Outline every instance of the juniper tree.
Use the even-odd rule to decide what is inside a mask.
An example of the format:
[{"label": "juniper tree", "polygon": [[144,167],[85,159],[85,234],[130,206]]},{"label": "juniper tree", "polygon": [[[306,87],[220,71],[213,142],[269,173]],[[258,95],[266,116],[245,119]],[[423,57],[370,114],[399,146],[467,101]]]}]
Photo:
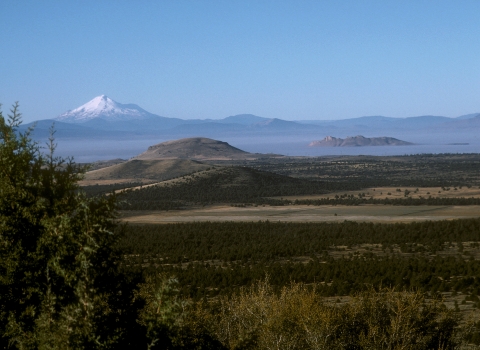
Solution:
[{"label": "juniper tree", "polygon": [[31,138],[32,128],[20,133],[21,116],[16,102],[7,118],[0,114],[0,347],[24,349],[39,348],[107,348],[125,336],[125,326],[118,313],[128,313],[128,304],[133,293],[122,291],[121,278],[116,265],[117,253],[113,247],[116,239],[115,228],[115,200],[114,196],[91,199],[86,197],[79,189],[78,183],[85,170],[71,160],[55,156],[55,145],[52,131],[46,152]]}]

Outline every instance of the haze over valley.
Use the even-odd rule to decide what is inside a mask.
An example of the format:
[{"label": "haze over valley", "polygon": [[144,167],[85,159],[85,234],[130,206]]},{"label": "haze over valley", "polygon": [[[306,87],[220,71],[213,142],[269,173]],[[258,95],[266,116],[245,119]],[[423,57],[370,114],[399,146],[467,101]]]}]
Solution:
[{"label": "haze over valley", "polygon": [[[23,125],[22,130],[35,125],[34,136],[37,140],[46,140],[49,134],[49,130],[54,122],[59,153],[63,155],[73,155],[79,161],[87,162],[104,159],[122,158],[127,159],[137,155],[146,148],[158,143],[192,137],[205,137],[227,142],[236,147],[252,153],[273,153],[291,156],[348,155],[360,154],[381,155],[390,155],[424,153],[466,153],[477,152],[480,147],[480,141],[477,136],[480,131],[480,113],[474,113],[453,118],[437,116],[424,116],[405,118],[397,118],[377,116],[335,120],[306,120],[292,121],[275,118],[270,119],[248,114],[241,114],[218,119],[183,119],[158,116],[143,109],[137,105],[119,103],[104,95],[101,95],[84,104],[57,117]],[[349,148],[340,149],[320,147],[308,147],[313,140],[320,140],[328,136],[339,138],[346,138],[359,135],[369,139],[383,137],[399,139],[406,142],[405,147],[393,147],[393,143],[383,142],[381,147],[372,147],[374,143],[363,141],[361,149]]]}]

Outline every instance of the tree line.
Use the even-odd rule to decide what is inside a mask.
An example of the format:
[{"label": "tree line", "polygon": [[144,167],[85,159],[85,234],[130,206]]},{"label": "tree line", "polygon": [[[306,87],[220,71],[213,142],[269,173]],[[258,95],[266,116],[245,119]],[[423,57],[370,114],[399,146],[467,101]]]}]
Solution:
[{"label": "tree line", "polygon": [[[305,283],[322,283],[318,290],[321,295],[346,295],[372,286],[377,287],[415,288],[425,292],[462,292],[476,297],[480,292],[480,261],[472,256],[462,256],[460,242],[480,242],[480,219],[462,220],[400,224],[379,224],[350,222],[338,223],[208,223],[153,225],[131,225],[119,243],[125,254],[121,264],[126,270],[150,273],[163,273],[177,276],[182,286],[182,294],[190,298],[199,299],[234,293],[240,287],[252,284],[266,274],[270,276],[271,284],[280,288],[293,281]],[[382,246],[381,254],[375,254],[369,251],[355,252],[355,248],[364,243]],[[454,256],[437,254],[448,248],[452,243],[460,248]],[[338,246],[351,248],[350,255],[334,256]]]},{"label": "tree line", "polygon": [[467,219],[405,223],[366,223],[349,221],[334,223],[243,222],[222,222],[186,223],[159,225],[128,225],[124,236],[119,243],[120,248],[132,254],[145,254],[150,255],[161,254],[167,256],[175,263],[183,261],[183,257],[193,260],[208,260],[219,259],[224,261],[241,260],[258,260],[320,254],[334,246],[351,246],[363,244],[380,244],[387,250],[394,245],[414,243],[423,245],[428,253],[434,253],[452,242],[480,241],[480,219]]}]

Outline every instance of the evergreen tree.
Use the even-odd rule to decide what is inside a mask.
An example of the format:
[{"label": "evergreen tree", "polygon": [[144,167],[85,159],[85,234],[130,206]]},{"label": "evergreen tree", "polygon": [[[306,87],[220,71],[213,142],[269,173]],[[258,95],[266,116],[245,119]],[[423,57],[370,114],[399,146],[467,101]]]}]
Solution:
[{"label": "evergreen tree", "polygon": [[112,248],[117,238],[115,232],[115,200],[114,196],[99,198],[86,198],[77,185],[85,170],[71,160],[54,156],[55,146],[52,130],[46,154],[42,153],[41,147],[31,139],[31,128],[23,133],[18,131],[22,120],[16,103],[6,119],[0,110],[0,348],[34,349],[107,348],[125,336],[126,326],[119,321],[120,305],[133,296],[122,283],[116,264],[118,253]]}]

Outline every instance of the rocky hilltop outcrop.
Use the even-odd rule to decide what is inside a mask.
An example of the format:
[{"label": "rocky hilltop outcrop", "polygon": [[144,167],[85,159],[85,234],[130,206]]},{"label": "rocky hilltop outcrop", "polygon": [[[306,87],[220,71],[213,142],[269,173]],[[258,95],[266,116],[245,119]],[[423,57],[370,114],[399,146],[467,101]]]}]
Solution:
[{"label": "rocky hilltop outcrop", "polygon": [[400,140],[395,138],[389,137],[378,137],[368,138],[360,135],[352,137],[348,137],[344,139],[330,136],[325,137],[324,140],[314,141],[309,144],[310,147],[351,147],[374,146],[400,146],[413,145],[413,143],[408,142]]}]

